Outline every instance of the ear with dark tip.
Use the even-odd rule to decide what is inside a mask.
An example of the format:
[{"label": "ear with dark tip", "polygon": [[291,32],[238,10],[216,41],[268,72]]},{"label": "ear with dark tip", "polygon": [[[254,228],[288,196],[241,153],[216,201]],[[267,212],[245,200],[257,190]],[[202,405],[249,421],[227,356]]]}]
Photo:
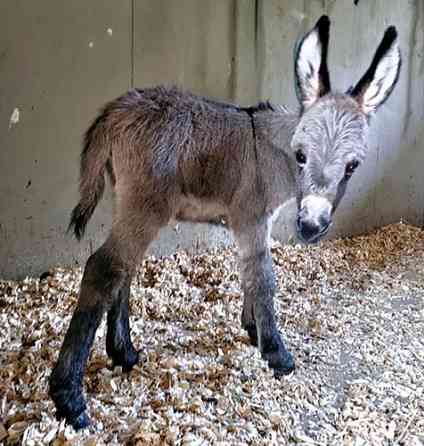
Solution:
[{"label": "ear with dark tip", "polygon": [[370,66],[355,87],[348,92],[359,104],[364,114],[369,115],[376,111],[378,107],[384,103],[390,95],[394,88],[398,80],[401,66],[401,56],[399,47],[397,41],[397,32],[395,26],[390,26],[385,32],[383,39],[378,47]]},{"label": "ear with dark tip", "polygon": [[323,15],[318,21],[313,29],[306,34],[296,47],[295,60],[295,74],[296,92],[303,109],[307,108],[314,104],[318,99],[326,94],[330,91],[330,78],[327,63],[327,58],[329,37],[330,21],[328,16]]}]

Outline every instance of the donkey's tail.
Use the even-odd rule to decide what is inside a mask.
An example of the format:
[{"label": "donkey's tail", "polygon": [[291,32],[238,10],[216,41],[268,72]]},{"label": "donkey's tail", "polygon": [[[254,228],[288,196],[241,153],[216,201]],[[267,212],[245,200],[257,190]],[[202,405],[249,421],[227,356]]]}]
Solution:
[{"label": "donkey's tail", "polygon": [[68,232],[73,231],[77,239],[80,241],[84,234],[86,226],[103,194],[105,186],[105,178],[106,168],[112,176],[113,174],[110,158],[111,152],[111,145],[108,137],[107,126],[107,114],[104,110],[92,124],[87,131],[85,135],[83,148],[80,161],[80,200],[76,207],[72,211]]}]

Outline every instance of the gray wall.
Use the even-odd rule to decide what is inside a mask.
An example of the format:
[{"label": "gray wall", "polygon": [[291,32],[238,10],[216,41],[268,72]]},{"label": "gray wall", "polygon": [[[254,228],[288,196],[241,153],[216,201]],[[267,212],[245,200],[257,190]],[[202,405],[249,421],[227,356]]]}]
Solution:
[{"label": "gray wall", "polygon": [[[329,61],[334,86],[343,90],[356,81],[367,67],[386,26],[394,23],[399,29],[404,62],[399,84],[391,98],[373,121],[370,150],[366,163],[352,180],[348,195],[340,209],[333,235],[356,233],[403,218],[413,223],[423,224],[424,106],[424,0],[360,0],[356,7],[353,0],[100,0],[37,0],[1,0],[0,11],[0,277],[17,277],[28,274],[37,274],[56,264],[82,263],[104,238],[110,223],[110,195],[100,204],[90,225],[86,240],[79,244],[65,233],[70,210],[77,201],[78,163],[81,135],[102,104],[133,86],[146,86],[161,83],[178,83],[199,93],[249,104],[262,97],[294,106],[292,54],[294,41],[323,13],[329,14],[333,22]],[[163,230],[159,240],[150,248],[157,254],[167,253],[180,246],[196,249],[230,240],[225,232],[198,225],[181,225]],[[277,224],[276,235],[284,240],[291,235],[290,225],[291,213],[288,205],[287,214]],[[19,122],[11,123],[11,117],[15,108],[19,109]]]}]

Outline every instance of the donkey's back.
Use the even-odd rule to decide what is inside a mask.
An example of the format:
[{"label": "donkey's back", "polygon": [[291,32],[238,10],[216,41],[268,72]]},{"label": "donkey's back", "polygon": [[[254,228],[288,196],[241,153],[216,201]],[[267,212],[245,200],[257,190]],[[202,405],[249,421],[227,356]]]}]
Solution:
[{"label": "donkey's back", "polygon": [[137,213],[137,206],[152,208],[163,214],[165,220],[174,217],[181,220],[213,222],[228,214],[228,209],[242,199],[254,174],[253,114],[272,105],[263,105],[247,108],[198,96],[174,87],[170,88],[161,86],[147,89],[134,89],[106,105],[86,133],[81,159],[81,171],[80,186],[81,200],[73,212],[70,225],[79,239],[83,235],[85,227],[104,191],[104,175],[108,173],[114,186],[117,204],[115,208],[118,220],[123,212]]}]

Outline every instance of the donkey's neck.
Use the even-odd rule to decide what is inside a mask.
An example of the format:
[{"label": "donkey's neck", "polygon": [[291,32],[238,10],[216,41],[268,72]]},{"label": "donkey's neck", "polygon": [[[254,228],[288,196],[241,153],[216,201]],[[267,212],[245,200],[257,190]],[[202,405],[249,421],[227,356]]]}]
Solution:
[{"label": "donkey's neck", "polygon": [[271,209],[280,205],[294,196],[295,196],[295,181],[296,163],[290,145],[291,140],[299,121],[299,113],[289,111],[282,107],[277,106],[270,109],[256,112],[253,117],[253,121],[255,140],[255,147],[257,155],[259,175],[262,179],[266,192],[268,202]]}]

